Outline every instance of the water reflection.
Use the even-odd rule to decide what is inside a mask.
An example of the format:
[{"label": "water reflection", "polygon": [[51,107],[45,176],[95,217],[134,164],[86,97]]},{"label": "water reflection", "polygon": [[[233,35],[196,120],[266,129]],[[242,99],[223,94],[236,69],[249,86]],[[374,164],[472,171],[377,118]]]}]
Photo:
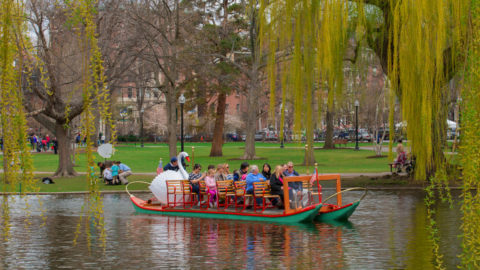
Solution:
[{"label": "water reflection", "polygon": [[[47,218],[46,226],[41,227],[40,211],[32,207],[32,231],[24,230],[22,211],[11,211],[11,239],[0,244],[0,269],[37,268],[127,268],[131,269],[153,267],[205,269],[309,268],[320,269],[371,269],[402,268],[431,269],[432,256],[425,224],[425,210],[422,192],[395,192],[375,191],[363,201],[349,222],[302,224],[291,226],[267,223],[185,218],[135,214],[126,195],[106,195],[104,200],[107,237],[107,247],[104,253],[94,242],[90,251],[86,248],[86,237],[81,237],[77,246],[73,247],[74,232],[79,219],[83,198],[79,196],[61,195],[44,197]],[[438,219],[441,238],[440,247],[448,268],[452,268],[459,262],[457,257],[460,247],[458,236],[459,214],[457,209],[449,209],[446,205],[438,204]],[[22,206],[22,202],[9,197],[10,205]],[[35,204],[33,198],[30,204]]]}]

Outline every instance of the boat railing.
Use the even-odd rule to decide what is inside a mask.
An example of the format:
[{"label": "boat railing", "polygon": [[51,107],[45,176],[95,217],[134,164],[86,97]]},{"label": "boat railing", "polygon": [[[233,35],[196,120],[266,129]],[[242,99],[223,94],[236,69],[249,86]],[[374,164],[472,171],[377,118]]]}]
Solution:
[{"label": "boat railing", "polygon": [[305,208],[312,206],[319,203],[313,200],[312,191],[310,180],[311,180],[311,176],[293,176],[291,177],[285,177],[283,180],[283,185],[285,214],[291,214],[300,211]]}]

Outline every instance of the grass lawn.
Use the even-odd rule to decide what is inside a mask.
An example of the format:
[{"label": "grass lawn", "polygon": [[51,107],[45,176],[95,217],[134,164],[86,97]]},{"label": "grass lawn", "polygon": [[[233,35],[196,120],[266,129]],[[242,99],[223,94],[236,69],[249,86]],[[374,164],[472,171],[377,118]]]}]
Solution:
[{"label": "grass lawn", "polygon": [[[354,173],[377,172],[384,172],[388,170],[387,162],[389,162],[386,157],[380,158],[367,158],[374,155],[374,152],[370,150],[336,149],[331,150],[315,149],[315,156],[320,173]],[[132,172],[155,172],[160,158],[163,158],[163,166],[169,162],[168,148],[167,144],[147,144],[142,148],[137,145],[128,144],[128,145],[121,144],[116,147],[116,154],[110,159],[115,160],[120,160],[132,168]],[[272,166],[285,163],[291,160],[296,166],[296,170],[300,173],[307,173],[307,168],[302,165],[304,154],[304,145],[296,143],[287,143],[282,150],[277,143],[256,143],[256,154],[262,159],[256,160],[249,160],[249,164],[256,164],[260,166],[267,162]],[[210,164],[229,163],[231,170],[239,167],[243,160],[238,160],[242,155],[244,151],[244,143],[226,143],[223,148],[223,157],[209,157],[211,147],[210,143],[187,143],[184,148],[189,154],[194,163],[198,163],[205,167]],[[58,156],[49,152],[47,153],[34,153],[33,156],[35,171],[47,172],[51,172],[55,171],[58,165]],[[78,166],[74,168],[80,172],[85,170],[85,154],[78,154],[75,161]],[[309,173],[313,171],[313,163],[308,168]],[[103,160],[98,154],[95,161],[101,161]],[[315,147],[321,147],[322,143],[317,143]],[[196,147],[193,155],[192,153],[192,146]],[[350,147],[355,146],[352,143]]]}]

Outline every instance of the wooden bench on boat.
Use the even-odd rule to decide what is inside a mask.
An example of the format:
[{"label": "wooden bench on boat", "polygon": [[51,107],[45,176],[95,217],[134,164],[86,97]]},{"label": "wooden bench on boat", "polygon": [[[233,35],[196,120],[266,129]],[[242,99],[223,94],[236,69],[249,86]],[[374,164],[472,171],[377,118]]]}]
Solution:
[{"label": "wooden bench on boat", "polygon": [[[267,202],[267,199],[280,199],[280,196],[271,194],[271,190],[270,187],[266,181],[262,181],[264,182],[255,182],[253,183],[254,191],[254,211],[256,211],[256,209],[262,209],[263,212],[267,207],[267,203],[270,201],[268,200]],[[262,200],[262,206],[258,206],[256,200],[257,198]],[[271,203],[271,201],[269,206],[273,206]]]}]

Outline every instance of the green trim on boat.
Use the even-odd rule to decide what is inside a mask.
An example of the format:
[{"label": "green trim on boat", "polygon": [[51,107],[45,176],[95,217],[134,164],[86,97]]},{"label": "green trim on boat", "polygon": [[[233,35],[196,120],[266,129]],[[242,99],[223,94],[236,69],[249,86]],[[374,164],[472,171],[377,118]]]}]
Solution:
[{"label": "green trim on boat", "polygon": [[278,216],[270,217],[267,215],[261,216],[243,215],[213,212],[202,211],[196,211],[192,212],[188,211],[159,211],[144,209],[138,206],[132,202],[137,213],[148,214],[152,214],[170,216],[190,217],[199,218],[222,219],[238,220],[257,221],[265,222],[286,223],[312,222],[317,215],[322,205],[320,204],[309,210],[295,214],[283,216]]},{"label": "green trim on boat", "polygon": [[315,221],[331,221],[335,220],[340,221],[346,221],[351,216],[358,206],[360,202],[359,200],[351,205],[344,208],[341,208],[337,210],[326,213],[320,213],[315,217]]}]

